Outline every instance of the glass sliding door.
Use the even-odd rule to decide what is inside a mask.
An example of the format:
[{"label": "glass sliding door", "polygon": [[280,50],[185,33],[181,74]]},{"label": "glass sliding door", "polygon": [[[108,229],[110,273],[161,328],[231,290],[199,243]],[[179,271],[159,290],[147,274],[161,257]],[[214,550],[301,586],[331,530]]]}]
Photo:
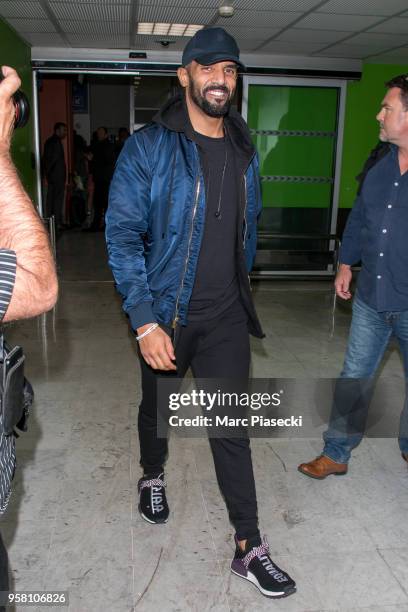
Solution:
[{"label": "glass sliding door", "polygon": [[[329,258],[325,257],[334,245],[327,237],[335,231],[337,217],[338,193],[344,108],[344,82],[335,80],[253,77],[244,77],[243,114],[251,131],[254,144],[259,154],[263,201],[263,209],[259,226],[260,234],[258,262],[258,272],[266,274],[282,273],[295,274],[330,274]],[[268,251],[269,257],[260,257]]]}]

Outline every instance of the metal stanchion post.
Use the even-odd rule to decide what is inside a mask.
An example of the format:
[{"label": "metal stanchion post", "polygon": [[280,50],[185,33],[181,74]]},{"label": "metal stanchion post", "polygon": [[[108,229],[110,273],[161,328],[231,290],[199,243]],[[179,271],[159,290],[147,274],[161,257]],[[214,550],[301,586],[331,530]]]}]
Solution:
[{"label": "metal stanchion post", "polygon": [[51,245],[55,260],[56,260],[56,237],[55,220],[55,216],[53,215],[54,216],[42,218],[42,220],[48,231]]},{"label": "metal stanchion post", "polygon": [[50,240],[54,255],[55,260],[56,258],[56,234],[55,221],[55,217],[53,214],[49,219]]}]

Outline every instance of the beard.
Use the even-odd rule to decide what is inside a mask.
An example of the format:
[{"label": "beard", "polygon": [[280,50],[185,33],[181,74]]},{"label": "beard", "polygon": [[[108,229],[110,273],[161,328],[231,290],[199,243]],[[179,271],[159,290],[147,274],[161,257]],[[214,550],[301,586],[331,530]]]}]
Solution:
[{"label": "beard", "polygon": [[[213,118],[217,118],[225,116],[229,111],[231,103],[231,91],[224,85],[209,85],[205,87],[202,94],[194,81],[190,76],[190,94],[193,101],[204,113]],[[212,90],[216,89],[226,93],[228,98],[223,102],[217,102],[211,103],[205,96],[207,92]]]}]

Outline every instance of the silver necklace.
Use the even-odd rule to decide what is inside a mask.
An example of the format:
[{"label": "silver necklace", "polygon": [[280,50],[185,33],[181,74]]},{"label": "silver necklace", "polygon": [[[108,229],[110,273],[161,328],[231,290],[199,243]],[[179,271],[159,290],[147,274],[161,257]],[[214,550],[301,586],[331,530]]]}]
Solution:
[{"label": "silver necklace", "polygon": [[217,209],[215,213],[215,217],[219,220],[221,220],[222,216],[221,211],[221,207],[223,188],[226,169],[228,158],[228,154],[227,149],[228,151],[227,140],[227,134],[225,129],[224,127],[225,135],[225,153],[224,162],[221,181],[220,188],[218,203]]}]

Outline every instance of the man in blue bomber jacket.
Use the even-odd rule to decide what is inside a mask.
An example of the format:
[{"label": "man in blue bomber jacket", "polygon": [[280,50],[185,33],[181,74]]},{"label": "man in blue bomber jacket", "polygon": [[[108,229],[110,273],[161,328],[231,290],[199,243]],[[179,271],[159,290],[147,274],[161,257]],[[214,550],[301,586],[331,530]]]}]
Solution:
[{"label": "man in blue bomber jacket", "polygon": [[[221,28],[210,28],[198,32],[186,45],[178,75],[184,93],[170,100],[149,124],[128,139],[119,158],[111,186],[106,231],[110,265],[139,344],[143,394],[138,421],[143,476],[139,482],[139,512],[148,523],[165,523],[170,515],[165,493],[164,465],[167,454],[167,439],[157,437],[157,382],[160,377],[183,377],[190,366],[196,378],[248,381],[250,356],[248,331],[257,337],[263,336],[251,297],[248,275],[255,255],[257,218],[261,209],[258,163],[247,127],[241,116],[230,108],[240,66],[239,51],[236,41]],[[296,591],[294,581],[271,561],[266,539],[261,539],[258,527],[256,493],[248,438],[212,438],[210,442],[218,481],[236,534],[236,550],[231,568],[234,573],[252,582],[268,597],[284,597]]]}]

